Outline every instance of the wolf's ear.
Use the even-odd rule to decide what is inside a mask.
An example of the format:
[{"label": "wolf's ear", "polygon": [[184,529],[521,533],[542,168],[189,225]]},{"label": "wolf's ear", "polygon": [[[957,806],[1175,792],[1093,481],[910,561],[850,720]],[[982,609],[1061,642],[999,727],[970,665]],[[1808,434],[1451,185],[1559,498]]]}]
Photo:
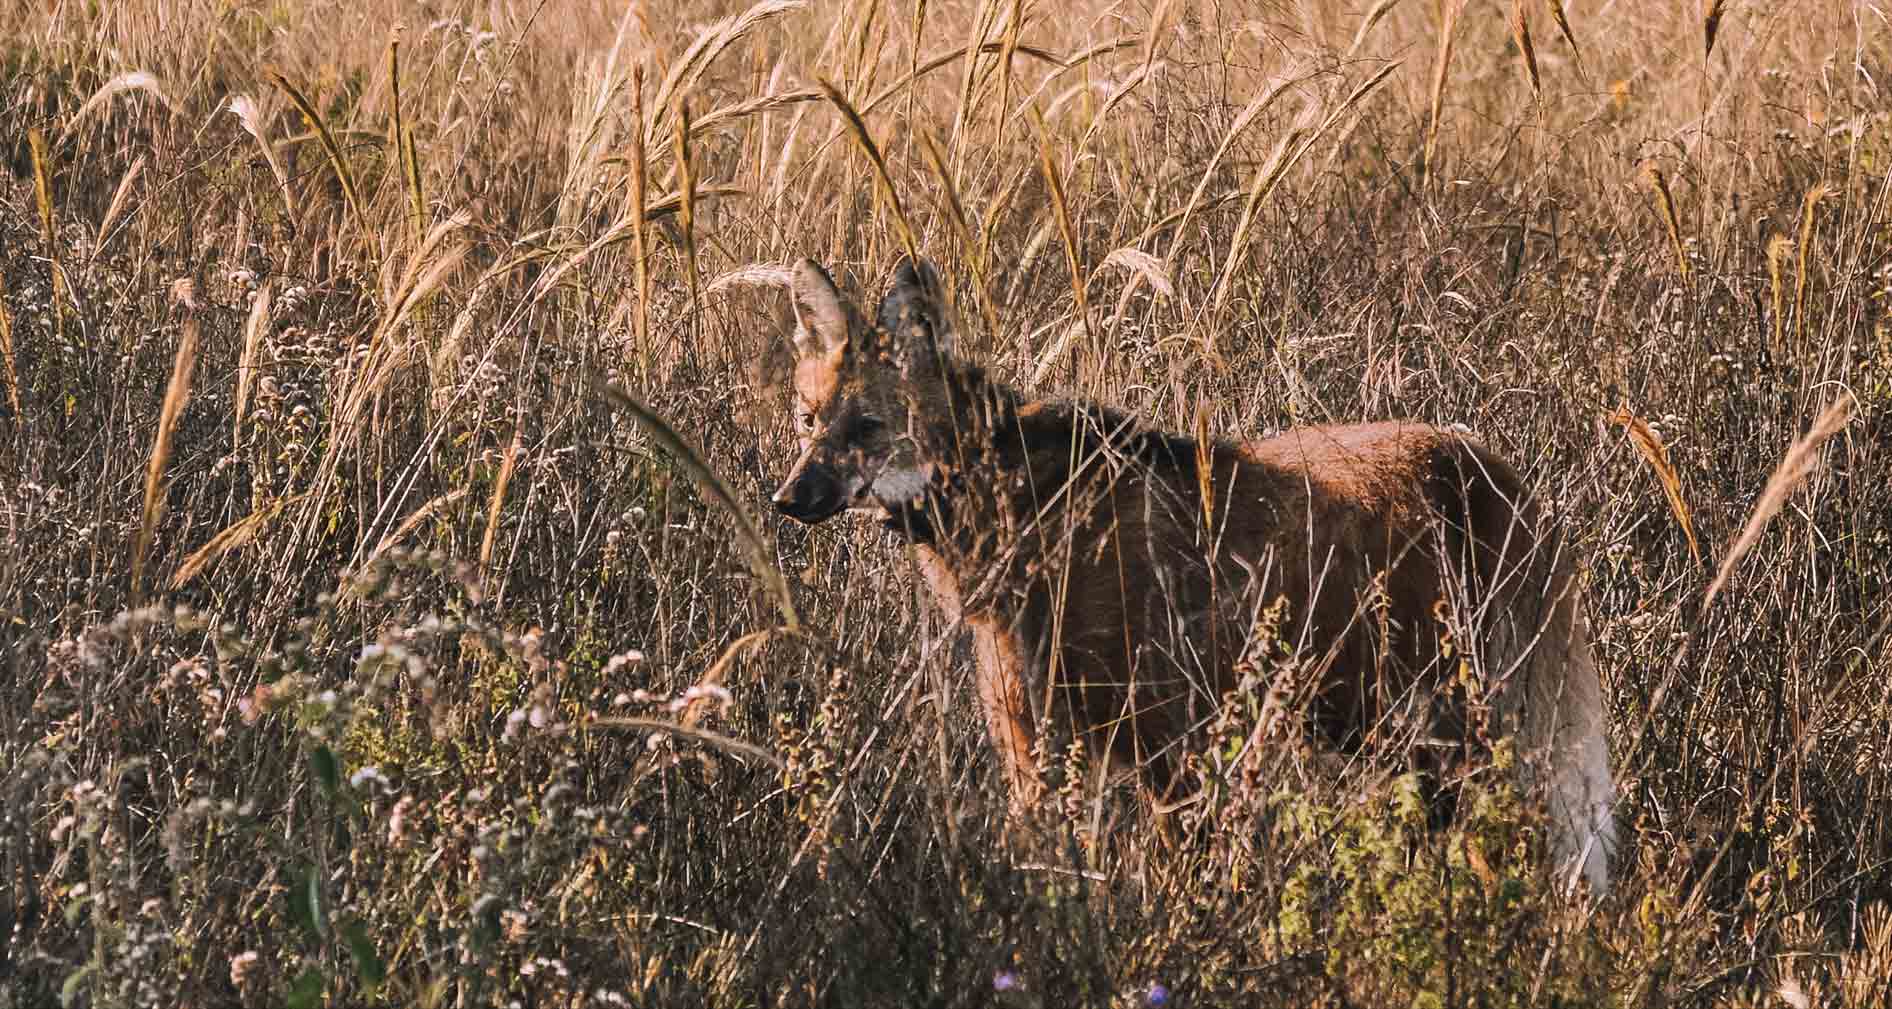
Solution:
[{"label": "wolf's ear", "polygon": [[794,341],[798,355],[804,357],[831,353],[848,342],[855,314],[824,268],[811,259],[804,259],[794,267],[790,285],[791,301],[797,325]]},{"label": "wolf's ear", "polygon": [[878,327],[891,338],[903,363],[910,367],[936,367],[940,358],[955,353],[956,338],[938,274],[928,261],[905,258],[897,268],[893,284],[881,302],[877,314]]}]

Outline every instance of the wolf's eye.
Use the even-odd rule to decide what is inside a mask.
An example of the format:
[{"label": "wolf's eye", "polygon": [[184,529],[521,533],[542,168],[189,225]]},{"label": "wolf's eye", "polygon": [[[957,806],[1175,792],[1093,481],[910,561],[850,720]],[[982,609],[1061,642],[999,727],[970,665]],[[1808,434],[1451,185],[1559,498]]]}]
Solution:
[{"label": "wolf's eye", "polygon": [[811,412],[798,412],[795,419],[798,429],[806,431],[814,428],[816,420],[815,415]]}]

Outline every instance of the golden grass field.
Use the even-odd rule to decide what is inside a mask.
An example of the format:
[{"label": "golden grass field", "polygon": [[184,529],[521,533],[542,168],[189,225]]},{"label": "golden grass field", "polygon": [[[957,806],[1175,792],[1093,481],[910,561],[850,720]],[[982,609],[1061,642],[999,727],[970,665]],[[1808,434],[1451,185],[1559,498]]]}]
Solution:
[{"label": "golden grass field", "polygon": [[[33,0],[0,14],[0,818],[0,1006],[1885,1006],[1892,996],[1892,63],[1892,26],[1881,4],[1500,0],[1012,2],[484,3]],[[1607,899],[1562,895],[1545,868],[1542,814],[1489,776],[1468,783],[1453,824],[1429,831],[1411,780],[1334,764],[1291,728],[1253,761],[1226,760],[1257,722],[1257,698],[1231,697],[1195,759],[1205,798],[1158,826],[1121,794],[1067,786],[1046,840],[1007,839],[1004,789],[970,695],[968,658],[889,536],[860,521],[805,529],[774,516],[767,497],[796,454],[786,395],[786,300],[771,271],[810,255],[865,300],[910,247],[942,266],[971,351],[1032,393],[1096,397],[1162,427],[1255,435],[1301,423],[1403,417],[1470,426],[1517,465],[1572,534],[1608,700],[1622,842]]]}]

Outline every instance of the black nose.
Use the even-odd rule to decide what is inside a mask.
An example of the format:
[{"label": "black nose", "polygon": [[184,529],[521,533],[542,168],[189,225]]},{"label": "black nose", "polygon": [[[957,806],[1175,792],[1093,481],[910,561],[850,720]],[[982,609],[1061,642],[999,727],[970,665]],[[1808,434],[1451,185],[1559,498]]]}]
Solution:
[{"label": "black nose", "polygon": [[826,468],[818,465],[811,465],[794,475],[773,495],[772,500],[780,513],[807,524],[818,523],[840,512],[846,505],[840,484]]}]

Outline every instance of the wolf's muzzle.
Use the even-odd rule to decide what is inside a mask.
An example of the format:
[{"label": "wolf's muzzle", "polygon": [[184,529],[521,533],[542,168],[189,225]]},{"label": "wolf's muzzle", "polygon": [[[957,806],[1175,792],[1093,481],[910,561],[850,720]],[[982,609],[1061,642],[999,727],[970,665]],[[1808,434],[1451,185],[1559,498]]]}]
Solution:
[{"label": "wolf's muzzle", "polygon": [[818,523],[844,510],[847,503],[841,482],[830,468],[818,463],[808,463],[790,476],[772,497],[772,502],[782,514],[807,524]]}]

